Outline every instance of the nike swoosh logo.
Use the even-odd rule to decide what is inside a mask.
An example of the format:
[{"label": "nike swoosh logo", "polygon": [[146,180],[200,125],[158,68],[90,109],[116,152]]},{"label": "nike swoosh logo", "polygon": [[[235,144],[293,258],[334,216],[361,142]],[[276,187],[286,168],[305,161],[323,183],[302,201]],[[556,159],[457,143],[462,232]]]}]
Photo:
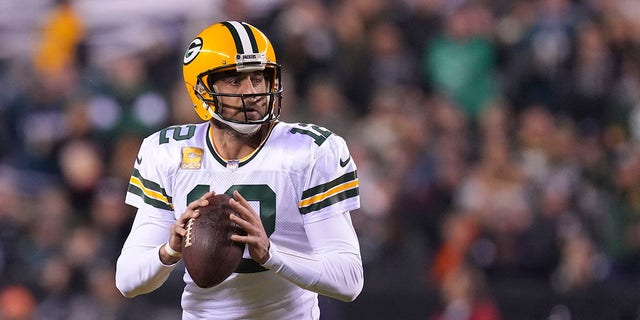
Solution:
[{"label": "nike swoosh logo", "polygon": [[349,162],[351,159],[350,155],[346,160],[343,161],[341,158],[339,162],[341,167],[345,167]]},{"label": "nike swoosh logo", "polygon": [[142,158],[141,157],[137,157],[136,160],[137,164],[141,164],[142,160]]}]

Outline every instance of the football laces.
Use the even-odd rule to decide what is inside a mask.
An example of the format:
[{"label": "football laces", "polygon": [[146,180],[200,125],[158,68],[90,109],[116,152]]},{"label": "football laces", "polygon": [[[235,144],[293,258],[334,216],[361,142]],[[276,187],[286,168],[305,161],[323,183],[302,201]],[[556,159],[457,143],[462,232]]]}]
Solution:
[{"label": "football laces", "polygon": [[185,238],[185,243],[184,247],[188,247],[192,245],[192,234],[193,224],[195,220],[194,218],[190,218],[187,223],[186,230],[187,232]]}]

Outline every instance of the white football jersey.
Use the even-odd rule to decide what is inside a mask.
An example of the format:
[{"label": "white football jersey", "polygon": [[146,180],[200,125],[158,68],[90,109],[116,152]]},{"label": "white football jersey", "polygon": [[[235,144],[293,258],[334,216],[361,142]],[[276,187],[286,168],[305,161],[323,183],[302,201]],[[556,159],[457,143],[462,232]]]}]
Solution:
[{"label": "white football jersey", "polygon": [[[344,139],[322,127],[314,125],[277,122],[263,143],[247,158],[228,161],[218,156],[208,122],[166,128],[146,138],[142,143],[130,181],[125,202],[140,209],[137,214],[145,214],[145,208],[154,215],[166,215],[158,219],[178,219],[186,209],[187,204],[209,191],[231,194],[237,189],[251,204],[260,217],[271,242],[280,248],[304,254],[313,254],[305,230],[306,224],[359,208],[360,204],[357,171]],[[269,272],[252,260],[246,250],[239,269],[219,285],[207,289],[199,288],[185,272],[184,279],[186,285],[182,300],[185,318],[232,319],[316,319],[318,313],[317,294],[300,288],[273,272]]]}]

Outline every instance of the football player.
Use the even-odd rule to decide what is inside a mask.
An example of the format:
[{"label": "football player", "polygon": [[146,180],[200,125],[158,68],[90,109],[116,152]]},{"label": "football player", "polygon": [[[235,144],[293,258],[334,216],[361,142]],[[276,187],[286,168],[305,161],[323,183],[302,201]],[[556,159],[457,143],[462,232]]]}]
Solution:
[{"label": "football player", "polygon": [[162,285],[181,258],[182,238],[186,234],[185,223],[198,215],[196,208],[206,205],[211,194],[226,193],[232,196],[231,204],[237,214],[229,217],[247,232],[246,236],[233,235],[232,240],[247,245],[240,267],[221,284],[207,289],[196,286],[188,273],[184,274],[185,287],[182,297],[183,319],[319,319],[318,293],[348,302],[360,295],[364,279],[358,239],[349,212],[360,207],[359,184],[356,167],[343,138],[318,125],[279,121],[282,91],[281,70],[270,40],[255,27],[244,22],[226,21],[210,26],[197,35],[189,45],[183,58],[183,72],[186,88],[202,123],[172,126],[150,135],[142,142],[131,177],[125,202],[137,208],[135,220],[117,263],[116,286],[128,298],[153,291]]}]

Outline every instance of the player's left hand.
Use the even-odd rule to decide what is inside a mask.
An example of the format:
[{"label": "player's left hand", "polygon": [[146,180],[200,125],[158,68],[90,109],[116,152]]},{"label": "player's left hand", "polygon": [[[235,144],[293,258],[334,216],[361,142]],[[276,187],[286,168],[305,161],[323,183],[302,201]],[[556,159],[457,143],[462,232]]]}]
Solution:
[{"label": "player's left hand", "polygon": [[231,205],[238,215],[232,214],[230,215],[230,219],[247,232],[246,236],[236,235],[231,235],[231,240],[239,243],[243,243],[247,245],[252,259],[262,265],[269,259],[269,250],[270,242],[259,216],[241,194],[236,189],[233,194],[233,199],[229,200]]}]

